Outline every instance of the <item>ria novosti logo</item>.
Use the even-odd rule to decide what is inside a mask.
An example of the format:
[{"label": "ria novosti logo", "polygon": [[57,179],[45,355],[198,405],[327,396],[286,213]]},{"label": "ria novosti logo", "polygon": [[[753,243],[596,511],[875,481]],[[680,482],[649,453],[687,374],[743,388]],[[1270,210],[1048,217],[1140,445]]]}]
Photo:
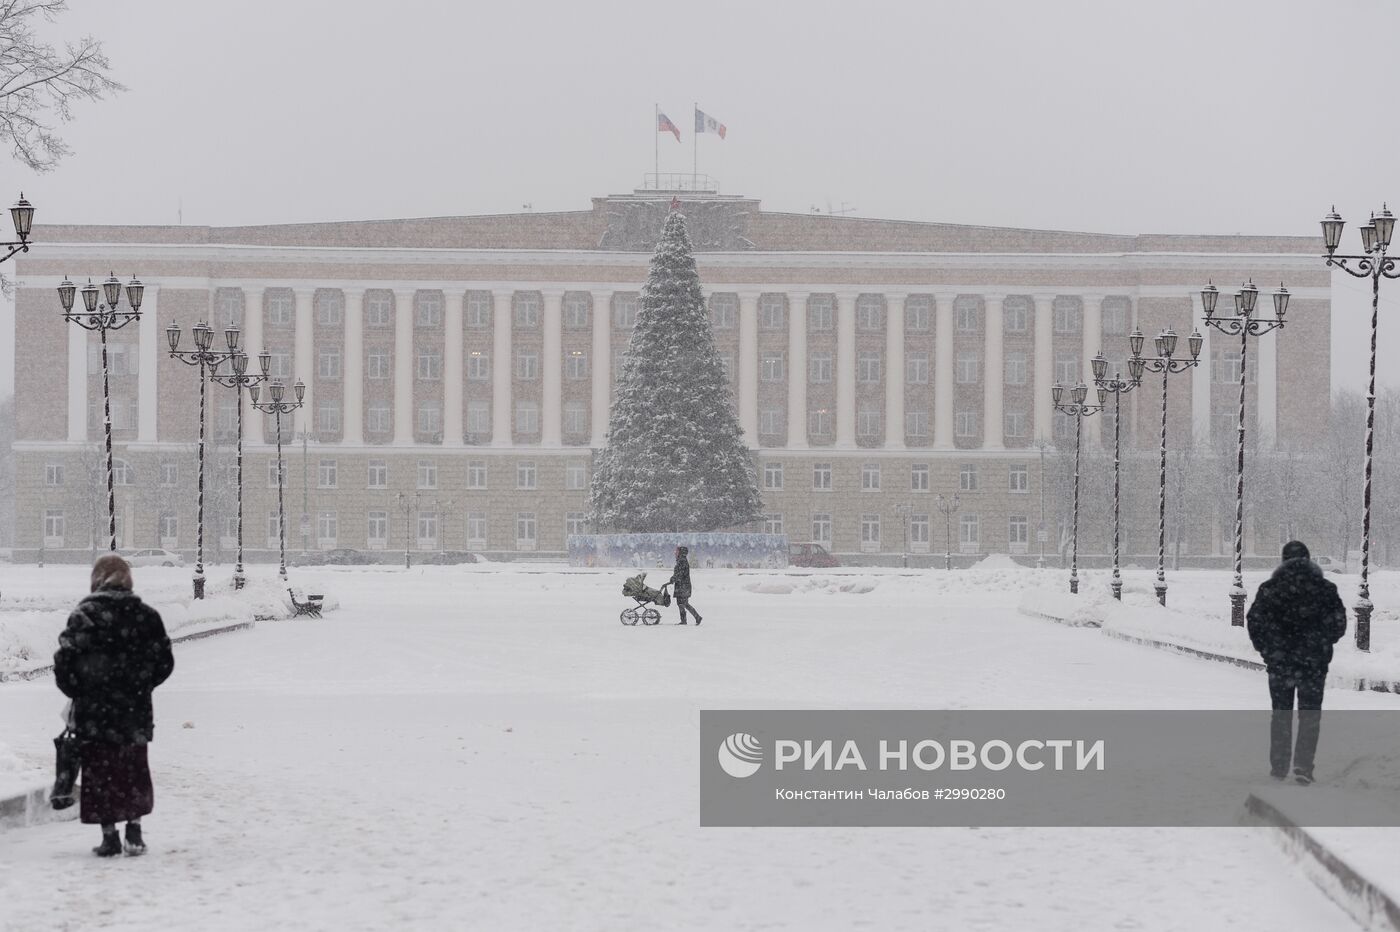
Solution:
[{"label": "ria novosti logo", "polygon": [[751,735],[746,733],[735,733],[726,738],[722,743],[718,752],[718,760],[725,773],[734,778],[746,778],[759,771],[763,758],[763,751],[761,743]]}]

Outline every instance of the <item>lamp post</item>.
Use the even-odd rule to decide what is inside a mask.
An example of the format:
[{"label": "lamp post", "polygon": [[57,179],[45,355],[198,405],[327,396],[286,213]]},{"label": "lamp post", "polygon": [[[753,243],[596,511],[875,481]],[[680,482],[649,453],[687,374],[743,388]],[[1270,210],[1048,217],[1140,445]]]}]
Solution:
[{"label": "lamp post", "polygon": [[1381,212],[1360,228],[1364,255],[1340,255],[1336,254],[1345,222],[1334,208],[1322,222],[1327,265],[1339,269],[1356,278],[1370,278],[1372,283],[1372,305],[1364,467],[1362,549],[1358,600],[1354,608],[1356,617],[1355,642],[1359,650],[1370,651],[1370,627],[1373,605],[1369,597],[1369,564],[1371,532],[1372,475],[1377,356],[1378,314],[1380,282],[1383,277],[1392,280],[1400,277],[1395,260],[1387,255],[1395,224],[1395,217],[1384,204]]},{"label": "lamp post", "polygon": [[1055,409],[1074,417],[1076,421],[1075,444],[1075,460],[1073,482],[1072,541],[1072,555],[1070,581],[1070,593],[1078,594],[1077,551],[1078,539],[1080,460],[1083,418],[1099,413],[1105,408],[1107,390],[1101,387],[1097,390],[1098,404],[1087,404],[1088,387],[1082,381],[1071,389],[1071,400],[1066,403],[1062,402],[1064,388],[1058,381],[1052,388],[1052,401]]},{"label": "lamp post", "polygon": [[197,367],[199,372],[199,418],[197,488],[197,550],[193,589],[195,599],[204,599],[205,582],[203,558],[204,521],[205,458],[207,393],[206,384],[209,375],[221,363],[240,353],[241,331],[235,327],[225,329],[227,350],[213,351],[213,331],[201,321],[192,328],[195,350],[179,350],[181,328],[173,322],[166,330],[171,357],[191,366]]},{"label": "lamp post", "polygon": [[[7,247],[8,251],[0,260],[2,262],[11,258],[19,252],[28,252],[30,247],[29,240],[32,228],[34,208],[24,197],[22,192],[19,199],[10,209],[17,240],[13,241],[0,243],[0,247]],[[109,301],[108,305],[113,305],[115,301]]]},{"label": "lamp post", "polygon": [[398,503],[405,516],[405,568],[411,568],[411,550],[412,531],[410,523],[412,514],[418,507],[421,493],[415,492],[411,495],[400,492],[398,496]]},{"label": "lamp post", "polygon": [[1160,605],[1166,606],[1167,585],[1165,575],[1167,462],[1167,424],[1168,378],[1197,366],[1204,339],[1198,330],[1194,330],[1188,339],[1190,358],[1178,358],[1174,356],[1179,337],[1169,328],[1164,329],[1154,340],[1156,356],[1143,358],[1142,351],[1145,338],[1141,331],[1135,328],[1129,339],[1132,356],[1131,365],[1140,365],[1139,380],[1143,371],[1162,373],[1159,485],[1159,549],[1156,579],[1154,588]]},{"label": "lamp post", "polygon": [[902,557],[902,567],[908,569],[908,543],[909,517],[912,511],[912,506],[908,504],[897,504],[895,507],[896,514],[900,516],[902,523],[903,532]]},{"label": "lamp post", "polygon": [[243,460],[243,414],[242,393],[245,388],[251,388],[268,380],[271,354],[265,351],[259,354],[260,375],[247,373],[248,357],[244,351],[231,355],[231,373],[219,374],[216,365],[208,377],[217,384],[234,388],[238,396],[236,453],[237,475],[237,559],[233,580],[236,591],[245,586],[243,538],[244,511],[243,502],[244,473]]},{"label": "lamp post", "polygon": [[248,389],[253,407],[258,411],[275,415],[275,423],[278,486],[279,576],[285,582],[287,578],[285,548],[285,514],[284,499],[285,471],[282,450],[281,416],[302,407],[306,385],[299,379],[293,386],[294,400],[285,399],[285,384],[279,379],[274,379],[268,386],[269,401],[260,401],[260,386],[251,384]]},{"label": "lamp post", "polygon": [[[66,278],[57,288],[66,321],[99,334],[101,345],[105,454],[108,511],[109,549],[114,552],[117,548],[116,535],[111,413],[109,383],[109,361],[107,347],[107,333],[140,319],[140,310],[145,286],[134,277],[126,287],[129,310],[118,309],[122,286],[113,273],[103,284],[102,291],[90,281],[82,289],[84,311],[74,312],[76,286]],[[20,220],[16,217],[16,230],[20,230]],[[28,234],[26,226],[24,236],[25,241]]]},{"label": "lamp post", "polygon": [[1039,551],[1036,565],[1038,569],[1043,568],[1047,535],[1045,525],[1045,458],[1048,442],[1042,438],[1035,441],[1039,452],[1039,509],[1040,513],[1037,537]]},{"label": "lamp post", "polygon": [[960,496],[955,492],[950,499],[946,498],[941,493],[936,496],[935,505],[945,518],[945,570],[951,570],[951,516],[959,510],[960,504]]},{"label": "lamp post", "polygon": [[1121,601],[1122,583],[1120,568],[1120,489],[1121,449],[1121,397],[1140,386],[1144,367],[1144,360],[1136,356],[1129,360],[1130,377],[1124,380],[1119,372],[1115,372],[1113,378],[1107,378],[1107,361],[1101,352],[1090,361],[1095,383],[1101,394],[1106,391],[1115,397],[1114,439],[1114,480],[1113,509],[1114,519],[1111,588],[1114,599]]},{"label": "lamp post", "polygon": [[311,438],[311,433],[309,429],[304,429],[298,433],[297,439],[301,441],[303,456],[303,501],[299,527],[301,538],[301,549],[304,555],[309,551],[310,514],[309,509],[309,442]]},{"label": "lamp post", "polygon": [[1288,290],[1281,285],[1273,295],[1275,319],[1253,317],[1259,293],[1251,280],[1234,296],[1236,316],[1229,318],[1215,317],[1219,292],[1211,282],[1201,291],[1206,325],[1214,328],[1223,334],[1240,336],[1240,357],[1238,421],[1234,583],[1230,593],[1232,626],[1243,626],[1245,622],[1245,602],[1247,597],[1242,578],[1243,526],[1243,506],[1245,442],[1246,365],[1248,337],[1257,337],[1283,327],[1289,296]]}]

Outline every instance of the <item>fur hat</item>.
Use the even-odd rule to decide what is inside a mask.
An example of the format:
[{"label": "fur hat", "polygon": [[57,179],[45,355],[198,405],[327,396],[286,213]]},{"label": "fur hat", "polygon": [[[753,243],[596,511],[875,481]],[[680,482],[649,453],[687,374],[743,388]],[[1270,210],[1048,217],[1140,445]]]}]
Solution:
[{"label": "fur hat", "polygon": [[114,554],[108,554],[99,558],[94,564],[91,577],[91,591],[96,592],[100,590],[119,590],[130,591],[134,588],[130,565],[121,557]]},{"label": "fur hat", "polygon": [[1293,540],[1284,545],[1282,551],[1282,559],[1285,561],[1296,559],[1310,559],[1310,553],[1306,545],[1299,541]]}]

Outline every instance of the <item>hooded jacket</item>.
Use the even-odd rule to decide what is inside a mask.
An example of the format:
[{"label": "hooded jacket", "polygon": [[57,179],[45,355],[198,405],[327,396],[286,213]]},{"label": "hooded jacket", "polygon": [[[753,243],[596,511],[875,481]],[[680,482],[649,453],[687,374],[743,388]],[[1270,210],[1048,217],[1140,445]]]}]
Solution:
[{"label": "hooded jacket", "polygon": [[690,577],[690,567],[687,556],[686,548],[680,548],[676,560],[672,576],[668,583],[674,585],[674,596],[678,599],[689,599],[692,593],[692,589]]},{"label": "hooded jacket", "polygon": [[1271,672],[1325,673],[1332,658],[1334,644],[1345,634],[1347,621],[1345,608],[1333,583],[1326,579],[1320,567],[1308,558],[1284,560],[1260,587],[1247,615],[1247,630],[1252,643]]}]

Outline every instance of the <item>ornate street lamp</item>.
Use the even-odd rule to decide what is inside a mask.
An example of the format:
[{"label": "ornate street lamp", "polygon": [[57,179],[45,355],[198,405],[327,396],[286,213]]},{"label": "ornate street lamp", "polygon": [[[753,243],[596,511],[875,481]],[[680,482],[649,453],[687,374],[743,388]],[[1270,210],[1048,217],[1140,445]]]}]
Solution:
[{"label": "ornate street lamp", "polygon": [[[76,285],[66,278],[58,288],[64,319],[89,331],[95,331],[100,335],[104,415],[105,458],[108,500],[109,550],[117,551],[115,512],[114,483],[107,333],[140,319],[140,308],[143,299],[144,285],[134,277],[126,286],[128,310],[119,309],[122,286],[113,273],[103,284],[101,291],[90,281],[81,290],[84,310],[74,312]],[[21,230],[20,219],[16,214],[16,230]],[[28,227],[26,219],[23,236],[27,241]],[[26,207],[30,216],[32,220],[32,207]],[[20,211],[20,206],[11,210]]]},{"label": "ornate street lamp", "polygon": [[24,197],[22,192],[18,202],[10,208],[17,240],[13,241],[0,243],[0,247],[8,247],[8,251],[0,260],[2,262],[9,259],[19,252],[28,252],[30,247],[29,241],[33,223],[34,208]]},{"label": "ornate street lamp", "polygon": [[1174,355],[1178,340],[1177,334],[1169,328],[1164,329],[1154,340],[1156,356],[1144,358],[1141,354],[1145,338],[1141,331],[1135,328],[1129,339],[1132,356],[1131,364],[1140,366],[1138,379],[1143,371],[1162,372],[1159,487],[1159,549],[1156,579],[1154,586],[1159,604],[1166,606],[1167,585],[1165,575],[1167,462],[1167,399],[1168,377],[1188,370],[1198,365],[1204,338],[1198,330],[1194,330],[1188,339],[1190,358],[1179,358]]},{"label": "ornate street lamp", "polygon": [[181,328],[173,322],[166,330],[170,357],[199,368],[199,406],[197,524],[197,554],[193,585],[194,599],[204,599],[205,582],[203,557],[206,419],[206,383],[209,376],[222,363],[241,353],[241,331],[234,326],[225,330],[227,350],[213,351],[213,331],[202,321],[192,328],[195,350],[180,351]]},{"label": "ornate street lamp", "polygon": [[940,493],[936,497],[935,502],[938,509],[943,515],[945,519],[945,570],[951,570],[951,516],[959,510],[960,504],[960,496],[955,492],[950,499],[946,498]]},{"label": "ornate street lamp", "polygon": [[1080,460],[1083,418],[1099,413],[1105,408],[1107,391],[1101,387],[1097,390],[1098,404],[1087,404],[1088,386],[1082,381],[1070,390],[1070,401],[1063,402],[1064,387],[1058,381],[1052,388],[1052,401],[1055,409],[1074,417],[1076,422],[1075,443],[1075,459],[1073,483],[1072,556],[1070,582],[1070,593],[1078,594],[1077,556],[1079,511]]},{"label": "ornate street lamp", "polygon": [[1101,351],[1091,362],[1094,380],[1102,398],[1104,392],[1115,395],[1114,441],[1114,484],[1113,507],[1114,521],[1113,544],[1113,565],[1111,581],[1112,594],[1115,599],[1121,601],[1122,583],[1120,568],[1120,487],[1121,397],[1141,385],[1145,360],[1135,357],[1129,360],[1130,378],[1124,379],[1117,371],[1111,379],[1107,377],[1107,361]]},{"label": "ornate street lamp", "polygon": [[1339,269],[1356,278],[1370,278],[1372,283],[1372,305],[1363,492],[1363,520],[1360,588],[1355,609],[1356,620],[1355,641],[1359,650],[1370,651],[1370,625],[1373,606],[1369,596],[1369,565],[1371,533],[1372,472],[1375,411],[1379,293],[1381,278],[1400,279],[1395,260],[1387,255],[1395,224],[1395,218],[1384,203],[1382,211],[1361,227],[1364,255],[1337,255],[1344,223],[1334,206],[1322,223],[1327,265]]},{"label": "ornate street lamp", "polygon": [[420,492],[414,492],[411,496],[401,492],[398,496],[398,503],[405,516],[405,568],[411,568],[411,544],[412,538],[411,517],[414,511],[419,507],[420,499]]},{"label": "ornate street lamp", "polygon": [[258,355],[260,373],[248,374],[248,355],[240,351],[230,356],[231,372],[219,374],[217,363],[209,374],[210,380],[226,387],[234,388],[238,396],[236,453],[237,491],[237,559],[233,580],[236,591],[245,586],[243,535],[244,514],[243,499],[244,478],[243,455],[243,410],[242,395],[244,387],[249,389],[268,380],[271,358],[271,354],[265,351]]},{"label": "ornate street lamp", "polygon": [[294,400],[286,399],[284,382],[277,378],[268,384],[268,400],[260,402],[260,386],[255,384],[248,387],[251,403],[256,410],[275,416],[278,494],[279,575],[285,583],[287,577],[285,551],[285,519],[284,496],[285,474],[282,450],[281,416],[302,407],[306,386],[299,379],[293,386]]},{"label": "ornate street lamp", "polygon": [[1243,506],[1245,443],[1246,364],[1248,337],[1257,337],[1283,327],[1289,296],[1288,290],[1281,285],[1273,297],[1275,317],[1271,319],[1253,317],[1259,293],[1251,280],[1234,296],[1236,316],[1227,318],[1214,316],[1220,292],[1210,283],[1201,291],[1206,324],[1227,335],[1239,335],[1240,344],[1236,503],[1234,583],[1230,594],[1232,626],[1243,626],[1245,622],[1245,603],[1247,596],[1242,577],[1243,530]]},{"label": "ornate street lamp", "polygon": [[902,567],[907,569],[908,565],[908,555],[909,521],[912,510],[912,505],[900,503],[895,505],[896,514],[901,518],[903,533],[902,556]]}]

